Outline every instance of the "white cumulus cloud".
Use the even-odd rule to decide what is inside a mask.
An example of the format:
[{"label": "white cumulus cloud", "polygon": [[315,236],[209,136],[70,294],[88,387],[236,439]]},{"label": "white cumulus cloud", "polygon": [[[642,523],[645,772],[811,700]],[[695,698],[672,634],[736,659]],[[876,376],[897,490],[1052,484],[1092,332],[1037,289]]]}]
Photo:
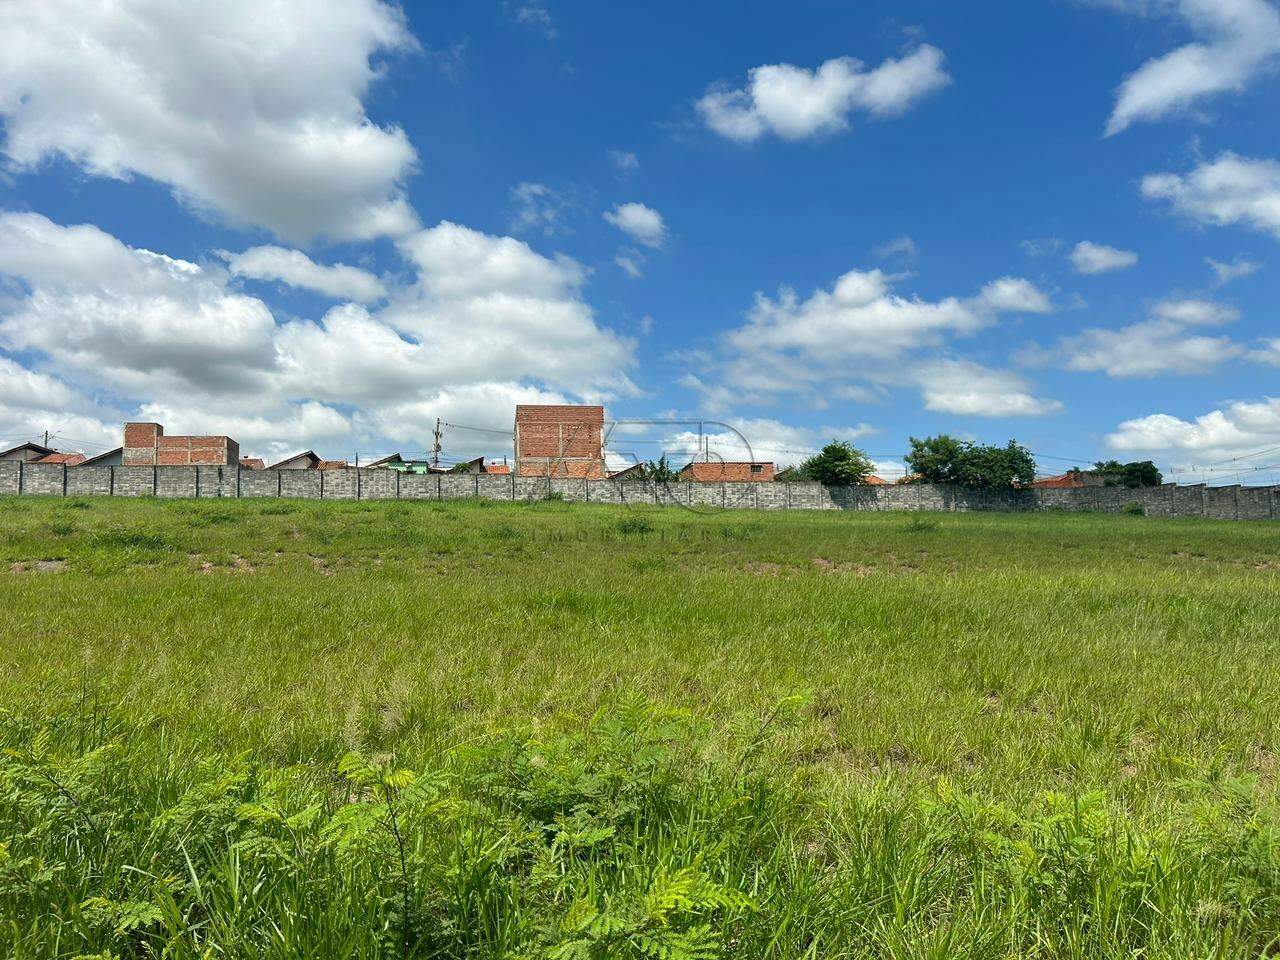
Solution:
[{"label": "white cumulus cloud", "polygon": [[1088,241],[1080,241],[1070,254],[1071,263],[1078,273],[1090,275],[1125,269],[1135,266],[1138,261],[1138,255],[1134,252]]},{"label": "white cumulus cloud", "polygon": [[187,205],[235,224],[259,226],[295,242],[322,236],[355,240],[410,231],[417,223],[400,187],[417,157],[402,129],[377,125],[365,113],[362,100],[377,74],[375,55],[416,45],[397,8],[378,0],[228,0],[215,4],[193,4],[176,0],[41,0],[0,2],[0,116],[4,121],[3,152],[17,170],[31,169],[50,157],[63,157],[96,176],[120,179],[143,176],[165,184]]},{"label": "white cumulus cloud", "polygon": [[1176,211],[1198,222],[1222,226],[1237,224],[1280,237],[1280,161],[1244,157],[1225,151],[1212,161],[1202,163],[1185,175],[1166,173],[1148,175],[1142,180],[1141,191],[1148,199],[1168,200]]},{"label": "white cumulus cloud", "polygon": [[1240,317],[1237,310],[1211,301],[1195,299],[1161,301],[1153,306],[1148,319],[1116,329],[1090,328],[1061,341],[1058,350],[1067,369],[1086,372],[1100,371],[1117,378],[1147,378],[1165,374],[1192,375],[1205,374],[1225,361],[1244,355],[1246,349],[1226,336],[1208,336],[1191,332],[1193,326],[1229,324]]},{"label": "white cumulus cloud", "polygon": [[667,240],[667,228],[662,216],[659,212],[641,203],[635,202],[627,202],[616,206],[603,214],[604,219],[636,242],[654,248],[661,248]]},{"label": "white cumulus cloud", "polygon": [[317,264],[303,252],[270,245],[263,245],[226,256],[229,269],[233,274],[260,280],[277,281],[299,288],[311,290],[332,298],[364,302],[374,302],[386,296],[386,288],[375,275],[365,270],[343,264],[325,265]]},{"label": "white cumulus cloud", "polygon": [[1222,262],[1206,256],[1205,261],[1213,273],[1217,284],[1221,286],[1254,273],[1261,268],[1261,264],[1243,257],[1238,257],[1230,262]]},{"label": "white cumulus cloud", "polygon": [[925,409],[965,416],[1001,417],[1041,416],[1060,412],[1065,408],[1060,401],[1034,395],[1025,379],[1012,372],[992,369],[967,360],[957,359],[942,359],[922,365],[914,372],[921,390]]},{"label": "white cumulus cloud", "polygon": [[944,68],[944,54],[934,46],[924,45],[900,59],[889,59],[869,71],[862,62],[848,56],[831,59],[812,70],[786,63],[760,66],[750,69],[746,86],[738,89],[714,86],[696,102],[697,111],[708,127],[724,137],[741,142],[751,142],[768,133],[793,141],[848,129],[848,116],[857,109],[875,116],[890,116],[903,112],[926,95],[947,85],[951,79]]},{"label": "white cumulus cloud", "polygon": [[8,376],[42,408],[84,407],[53,391],[51,369],[80,394],[110,397],[116,411],[145,411],[175,430],[226,432],[269,453],[359,437],[402,437],[429,424],[428,407],[444,410],[461,395],[468,398],[467,410],[509,420],[511,396],[603,399],[636,392],[626,373],[633,361],[634,343],[597,324],[592,308],[580,295],[586,271],[572,259],[545,257],[515,238],[489,235],[447,222],[404,238],[399,246],[413,279],[389,291],[387,302],[376,310],[350,302],[334,307],[318,319],[278,320],[264,301],[235,290],[226,271],[127,246],[93,225],[62,227],[37,214],[0,213],[0,276],[14,283],[18,292],[0,305],[0,348],[34,356],[22,375]]},{"label": "white cumulus cloud", "polygon": [[1136,122],[1157,120],[1189,108],[1213,96],[1243,90],[1248,83],[1276,66],[1280,59],[1280,14],[1268,0],[1159,0],[1153,3],[1122,0],[1109,5],[1138,12],[1152,9],[1180,16],[1197,39],[1163,55],[1150,59],[1125,79],[1117,91],[1115,105],[1107,124],[1107,135],[1117,134]]},{"label": "white cumulus cloud", "polygon": [[[1264,397],[1255,401],[1235,401],[1189,420],[1168,414],[1158,413],[1124,421],[1106,438],[1110,447],[1128,454],[1153,456],[1184,465],[1206,465],[1280,446],[1280,398]],[[1274,463],[1276,459],[1268,459],[1261,463]]]},{"label": "white cumulus cloud", "polygon": [[848,271],[829,288],[819,288],[803,299],[791,288],[784,287],[773,297],[758,293],[744,323],[725,334],[715,355],[695,358],[699,369],[684,376],[683,385],[699,393],[708,409],[724,409],[741,403],[767,402],[782,394],[798,394],[820,407],[835,399],[869,400],[878,393],[866,384],[915,383],[909,369],[911,355],[972,334],[995,323],[1004,314],[1043,313],[1053,308],[1048,297],[1028,280],[1009,276],[987,283],[972,298],[948,297],[931,301],[894,292],[895,277],[876,269]]}]

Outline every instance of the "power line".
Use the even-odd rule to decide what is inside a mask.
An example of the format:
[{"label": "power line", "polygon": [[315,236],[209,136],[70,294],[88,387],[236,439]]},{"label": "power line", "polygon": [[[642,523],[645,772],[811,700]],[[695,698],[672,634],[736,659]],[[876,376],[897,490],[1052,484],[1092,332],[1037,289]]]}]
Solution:
[{"label": "power line", "polygon": [[444,421],[443,425],[451,428],[499,435],[510,438],[512,434],[511,430],[501,430],[464,425]]},{"label": "power line", "polygon": [[1251,453],[1245,454],[1219,461],[1211,462],[1204,465],[1204,467],[1213,467],[1245,460],[1251,459],[1280,451],[1280,446],[1276,446]]}]

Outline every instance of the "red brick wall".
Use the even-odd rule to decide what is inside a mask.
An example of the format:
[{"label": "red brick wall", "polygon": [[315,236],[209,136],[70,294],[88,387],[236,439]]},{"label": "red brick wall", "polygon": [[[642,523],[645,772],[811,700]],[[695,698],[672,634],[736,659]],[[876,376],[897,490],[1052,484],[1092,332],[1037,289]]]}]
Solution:
[{"label": "red brick wall", "polygon": [[227,436],[165,436],[161,425],[146,423],[126,423],[124,431],[124,447],[121,461],[123,465],[236,465],[239,458],[238,444]]},{"label": "red brick wall", "polygon": [[527,458],[517,461],[516,472],[518,476],[551,476],[556,478],[595,479],[604,479],[605,475],[603,460],[544,458]]},{"label": "red brick wall", "polygon": [[603,406],[561,405],[518,405],[516,409],[516,471],[518,475],[581,478],[602,478],[604,474],[603,440],[604,410]]}]

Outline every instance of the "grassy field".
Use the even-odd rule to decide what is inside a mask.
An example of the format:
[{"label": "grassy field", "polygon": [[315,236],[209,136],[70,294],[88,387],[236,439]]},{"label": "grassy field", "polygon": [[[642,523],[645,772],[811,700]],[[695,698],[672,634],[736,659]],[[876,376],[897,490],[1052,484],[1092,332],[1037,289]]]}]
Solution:
[{"label": "grassy field", "polygon": [[1280,526],[1086,515],[937,515],[647,511],[560,504],[0,499],[0,955],[16,957],[599,957],[1156,958],[1272,956],[1280,944],[1280,792]]}]

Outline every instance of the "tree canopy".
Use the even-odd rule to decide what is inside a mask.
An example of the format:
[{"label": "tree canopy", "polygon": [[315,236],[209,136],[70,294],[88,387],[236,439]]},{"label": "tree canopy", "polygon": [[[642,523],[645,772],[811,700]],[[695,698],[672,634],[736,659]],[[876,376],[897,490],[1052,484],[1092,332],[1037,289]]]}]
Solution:
[{"label": "tree canopy", "polygon": [[942,434],[922,439],[910,438],[911,450],[905,460],[920,482],[958,485],[980,489],[998,489],[1030,484],[1035,479],[1035,462],[1028,449],[1011,439],[1005,446],[983,445]]},{"label": "tree canopy", "polygon": [[671,467],[664,452],[657,461],[649,461],[642,467],[641,478],[650,480],[660,483],[671,483],[680,481],[680,475],[679,471]]},{"label": "tree canopy", "polygon": [[1106,485],[1133,488],[1152,486],[1159,486],[1163,481],[1162,473],[1152,461],[1138,461],[1123,463],[1113,460],[1095,462],[1094,471],[1102,476]]},{"label": "tree canopy", "polygon": [[845,441],[833,440],[818,453],[798,465],[796,472],[804,478],[817,481],[827,486],[843,486],[864,483],[874,470],[874,465],[865,453]]}]

